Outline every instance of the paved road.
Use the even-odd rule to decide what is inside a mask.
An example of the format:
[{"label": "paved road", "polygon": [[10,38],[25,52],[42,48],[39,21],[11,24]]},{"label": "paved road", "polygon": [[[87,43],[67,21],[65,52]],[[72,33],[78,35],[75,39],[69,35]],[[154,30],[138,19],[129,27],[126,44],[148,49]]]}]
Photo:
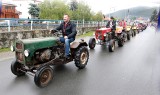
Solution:
[{"label": "paved road", "polygon": [[108,52],[106,48],[99,46],[96,47],[95,50],[90,50],[90,58],[87,67],[82,70],[78,70],[74,65],[72,61],[70,64],[63,65],[65,66],[54,67],[54,71],[55,77],[51,84],[47,87],[42,89],[35,86],[34,82],[33,77],[28,75],[23,77],[16,78],[10,71],[10,63],[12,59],[0,61],[0,95],[160,95],[160,34],[155,33],[150,27],[147,30],[139,34],[135,37],[131,39],[131,41],[126,42],[125,46],[121,48],[117,47],[116,48],[115,52],[112,53]]}]

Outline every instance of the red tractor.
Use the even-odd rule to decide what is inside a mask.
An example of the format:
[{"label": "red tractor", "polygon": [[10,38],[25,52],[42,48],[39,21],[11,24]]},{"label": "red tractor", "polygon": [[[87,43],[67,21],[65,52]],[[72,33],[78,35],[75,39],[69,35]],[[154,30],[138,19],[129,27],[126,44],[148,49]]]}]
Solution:
[{"label": "red tractor", "polygon": [[[99,28],[101,29],[97,29],[94,35],[95,35],[95,38],[90,38],[89,43],[89,47],[90,49],[94,49],[96,44],[103,45],[107,45],[110,52],[113,52],[115,48],[115,41],[112,37],[111,32],[111,28]],[[96,42],[97,40],[97,44]]]}]

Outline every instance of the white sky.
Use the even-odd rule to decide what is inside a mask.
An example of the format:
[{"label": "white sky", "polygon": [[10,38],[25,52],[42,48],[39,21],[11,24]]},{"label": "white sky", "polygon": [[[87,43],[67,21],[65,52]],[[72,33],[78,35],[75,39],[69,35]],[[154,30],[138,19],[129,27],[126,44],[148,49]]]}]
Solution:
[{"label": "white sky", "polygon": [[[150,6],[148,7],[156,6],[160,6],[160,0],[77,0],[79,3],[79,1],[83,1],[91,7],[92,11],[96,12],[101,11],[102,11],[103,14],[105,14],[116,11],[123,9],[125,9],[138,6]],[[28,4],[34,1],[30,0],[2,0],[2,2],[6,2],[16,4],[17,6],[17,10],[23,13],[22,14],[21,16],[20,14],[20,18],[27,18],[28,16],[30,17],[28,13],[28,6],[29,8]],[[69,2],[72,0],[65,0],[63,1]],[[42,0],[37,0],[40,1],[44,1]],[[20,5],[21,3],[21,7]]]},{"label": "white sky", "polygon": [[104,14],[112,12],[123,9],[125,9],[138,6],[150,6],[148,7],[159,6],[160,4],[160,0],[85,0],[86,3],[90,5],[89,6],[93,9],[93,11],[97,12],[98,11],[102,11]]}]

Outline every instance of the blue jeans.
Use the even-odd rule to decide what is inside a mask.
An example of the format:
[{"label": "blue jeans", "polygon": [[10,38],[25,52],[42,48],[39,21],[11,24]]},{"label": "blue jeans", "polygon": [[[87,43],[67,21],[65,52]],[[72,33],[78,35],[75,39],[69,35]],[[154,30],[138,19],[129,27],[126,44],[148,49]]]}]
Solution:
[{"label": "blue jeans", "polygon": [[74,38],[66,39],[64,37],[60,37],[60,41],[63,43],[65,43],[65,56],[68,56],[70,52],[70,43],[74,41],[75,39]]}]

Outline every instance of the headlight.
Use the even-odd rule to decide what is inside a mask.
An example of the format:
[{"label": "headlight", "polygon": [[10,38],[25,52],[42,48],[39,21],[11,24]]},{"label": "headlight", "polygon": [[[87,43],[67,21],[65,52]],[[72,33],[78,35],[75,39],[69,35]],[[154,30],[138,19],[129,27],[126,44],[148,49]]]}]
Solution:
[{"label": "headlight", "polygon": [[24,54],[27,58],[29,55],[29,50],[25,50],[24,53]]},{"label": "headlight", "polygon": [[95,36],[95,33],[93,33],[93,36]]},{"label": "headlight", "polygon": [[15,50],[13,46],[11,44],[10,48],[13,53]]},{"label": "headlight", "polygon": [[103,35],[106,36],[106,34]]}]

